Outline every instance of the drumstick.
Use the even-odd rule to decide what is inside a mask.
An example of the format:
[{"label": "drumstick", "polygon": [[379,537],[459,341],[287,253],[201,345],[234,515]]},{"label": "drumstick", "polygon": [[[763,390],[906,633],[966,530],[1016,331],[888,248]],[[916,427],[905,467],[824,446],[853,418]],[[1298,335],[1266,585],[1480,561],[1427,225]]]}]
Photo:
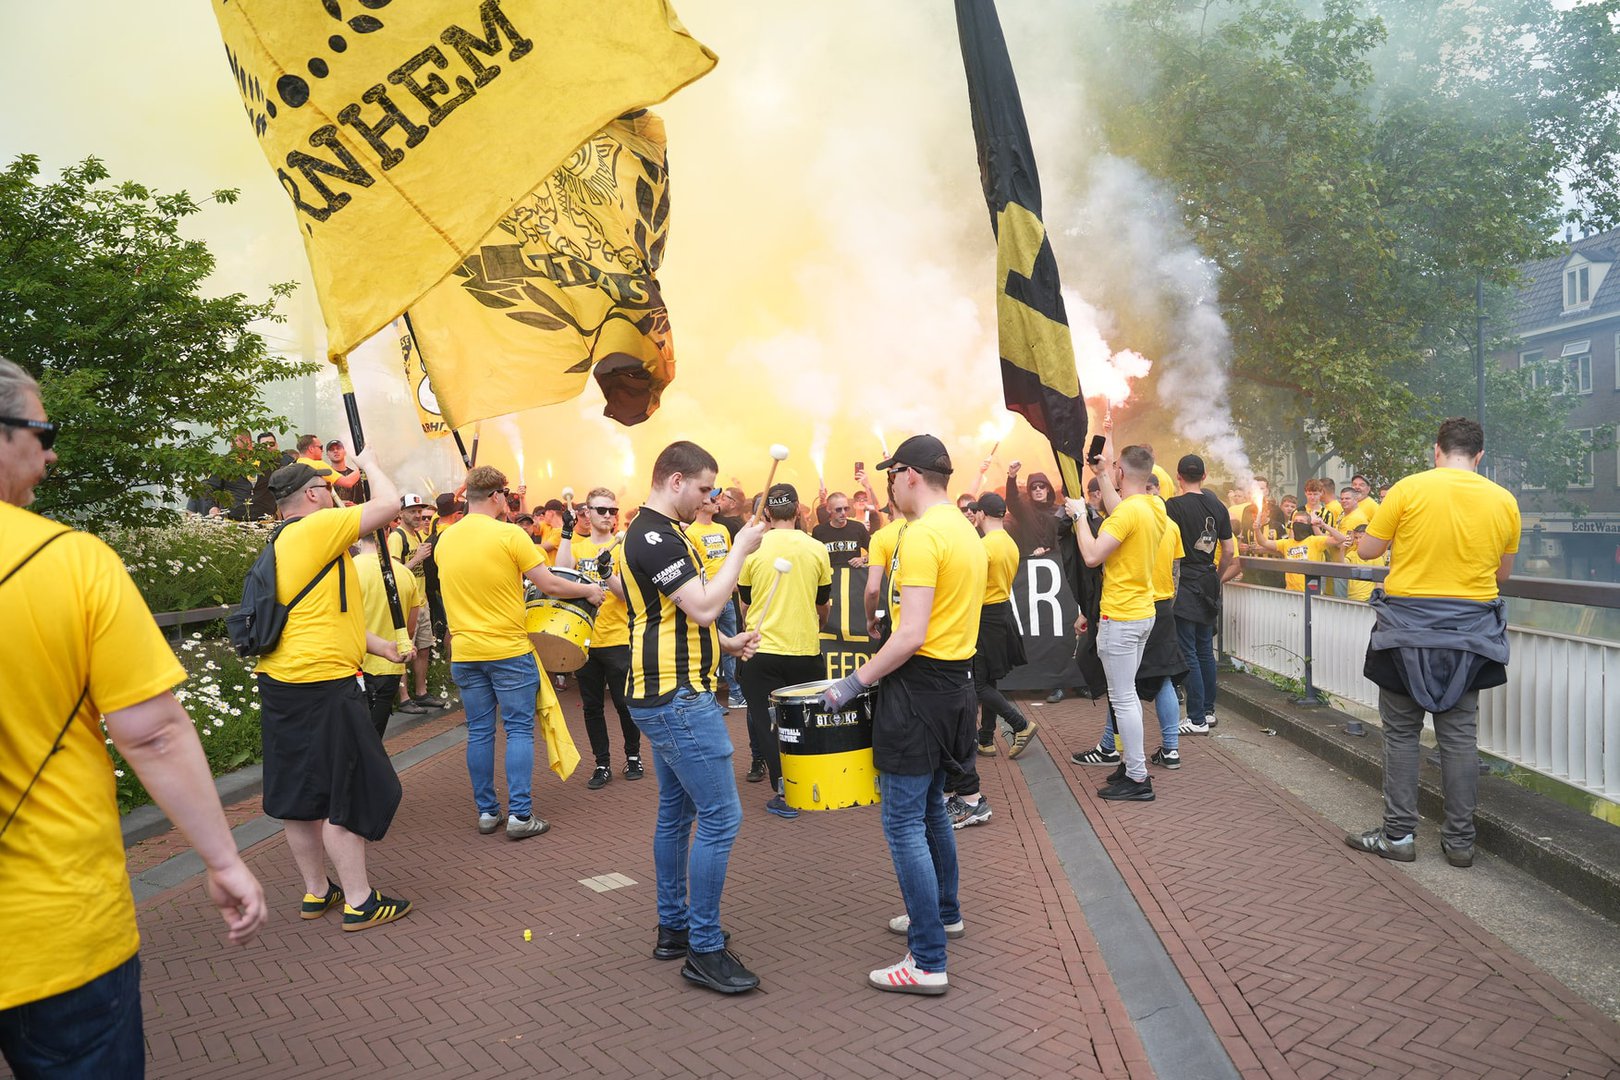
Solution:
[{"label": "drumstick", "polygon": [[774,444],[769,448],[773,460],[761,498],[760,508],[749,518],[749,525],[758,522],[764,513],[764,502],[774,481],[774,477],[780,463],[789,456],[789,449],[783,444]]},{"label": "drumstick", "polygon": [[773,564],[776,575],[769,590],[761,610],[758,629],[762,631],[777,589],[784,575],[792,569],[792,563],[785,558],[777,558]]}]

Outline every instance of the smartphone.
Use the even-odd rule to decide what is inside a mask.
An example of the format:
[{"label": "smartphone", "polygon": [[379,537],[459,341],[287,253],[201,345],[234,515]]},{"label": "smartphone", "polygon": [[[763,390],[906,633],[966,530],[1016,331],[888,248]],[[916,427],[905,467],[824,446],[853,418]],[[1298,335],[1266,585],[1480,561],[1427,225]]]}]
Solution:
[{"label": "smartphone", "polygon": [[1106,435],[1099,434],[1092,436],[1086,455],[1086,463],[1095,465],[1100,459],[1106,444]]},{"label": "smartphone", "polygon": [[858,472],[864,471],[865,467],[864,462],[860,461],[856,461],[854,464],[855,471]]}]

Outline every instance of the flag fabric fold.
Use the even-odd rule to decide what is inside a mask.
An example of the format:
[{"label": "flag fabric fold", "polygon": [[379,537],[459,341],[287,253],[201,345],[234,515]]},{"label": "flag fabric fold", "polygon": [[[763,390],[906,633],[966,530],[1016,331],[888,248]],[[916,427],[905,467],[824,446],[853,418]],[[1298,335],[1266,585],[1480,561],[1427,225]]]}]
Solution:
[{"label": "flag fabric fold", "polygon": [[416,345],[415,336],[409,319],[406,315],[392,324],[397,335],[403,372],[407,388],[414,404],[421,431],[425,438],[436,439],[450,434],[451,429],[444,419],[420,351]]},{"label": "flag fabric fold", "polygon": [[956,0],[956,13],[983,189],[997,242],[997,318],[1001,374],[1006,408],[1022,415],[1051,442],[1068,495],[1078,498],[1082,492],[1080,464],[1084,454],[1088,423],[1055,258],[1043,221],[1040,185],[1033,150],[1013,70],[993,0]]},{"label": "flag fabric fold", "polygon": [[474,252],[491,227],[586,139],[622,114],[662,101],[715,66],[716,56],[687,33],[667,0],[548,0],[543,5],[516,0],[298,0],[212,0],[232,73],[254,133],[289,199],[308,255],[333,357],[341,357],[394,319]]},{"label": "flag fabric fold", "polygon": [[606,400],[604,414],[624,424],[640,423],[656,410],[662,391],[675,375],[669,318],[656,277],[670,226],[670,194],[664,126],[658,116],[644,110],[618,118],[581,143],[553,173],[502,217],[477,246],[449,275],[411,306],[410,319],[444,418],[455,426],[575,398],[593,374]]}]

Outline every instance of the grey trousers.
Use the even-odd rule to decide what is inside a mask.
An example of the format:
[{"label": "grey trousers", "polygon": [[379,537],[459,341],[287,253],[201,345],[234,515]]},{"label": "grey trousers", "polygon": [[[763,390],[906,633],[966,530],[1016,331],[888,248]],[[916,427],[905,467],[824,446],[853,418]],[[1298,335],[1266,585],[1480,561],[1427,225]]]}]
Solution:
[{"label": "grey trousers", "polygon": [[[1433,716],[1441,763],[1444,804],[1444,819],[1441,832],[1443,846],[1455,849],[1473,846],[1475,839],[1474,815],[1477,805],[1478,773],[1477,731],[1478,691],[1466,692],[1453,709]],[[1391,838],[1414,834],[1418,823],[1418,799],[1422,728],[1426,711],[1410,697],[1380,688],[1379,709],[1384,731],[1384,762],[1385,834]]]},{"label": "grey trousers", "polygon": [[1107,693],[1122,746],[1122,763],[1129,778],[1141,782],[1147,775],[1144,741],[1142,705],[1136,687],[1136,678],[1155,619],[1150,615],[1147,619],[1127,621],[1101,619],[1097,636],[1097,654],[1106,675]]}]

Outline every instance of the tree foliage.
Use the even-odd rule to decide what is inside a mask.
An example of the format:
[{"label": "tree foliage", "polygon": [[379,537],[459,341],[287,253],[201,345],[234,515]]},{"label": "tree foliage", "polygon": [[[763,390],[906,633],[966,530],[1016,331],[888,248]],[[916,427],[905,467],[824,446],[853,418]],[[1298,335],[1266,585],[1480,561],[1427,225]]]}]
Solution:
[{"label": "tree foliage", "polygon": [[[1234,338],[1234,412],[1252,446],[1291,444],[1305,474],[1322,453],[1335,452],[1363,471],[1390,478],[1423,467],[1440,417],[1474,411],[1473,343],[1476,278],[1490,285],[1490,325],[1498,335],[1508,326],[1517,264],[1552,254],[1563,181],[1576,194],[1578,214],[1599,227],[1620,223],[1615,167],[1620,147],[1615,91],[1620,65],[1620,0],[1606,0],[1561,13],[1547,0],[1323,0],[1309,10],[1298,0],[1132,0],[1114,7],[1106,54],[1092,68],[1102,136],[1110,151],[1135,159],[1172,186],[1194,241],[1221,269],[1221,301]],[[1556,489],[1573,476],[1565,400],[1493,374],[1486,404],[1492,451],[1509,454]]]},{"label": "tree foliage", "polygon": [[[308,365],[273,354],[251,326],[262,320],[279,321],[274,306],[293,286],[273,285],[270,298],[254,304],[240,294],[210,298],[200,292],[215,263],[205,244],[182,236],[181,223],[202,208],[186,193],[159,194],[133,182],[110,183],[107,168],[93,158],[65,170],[54,182],[40,183],[38,158],[25,154],[0,173],[0,352],[39,379],[47,411],[63,425],[56,446],[61,462],[38,493],[37,511],[66,520],[131,524],[147,518],[211,474],[242,475],[273,464],[242,456],[227,461],[217,450],[237,427],[280,429],[282,419],[268,413],[260,387],[308,371]],[[235,192],[221,190],[212,197],[218,203],[234,202]]]}]

